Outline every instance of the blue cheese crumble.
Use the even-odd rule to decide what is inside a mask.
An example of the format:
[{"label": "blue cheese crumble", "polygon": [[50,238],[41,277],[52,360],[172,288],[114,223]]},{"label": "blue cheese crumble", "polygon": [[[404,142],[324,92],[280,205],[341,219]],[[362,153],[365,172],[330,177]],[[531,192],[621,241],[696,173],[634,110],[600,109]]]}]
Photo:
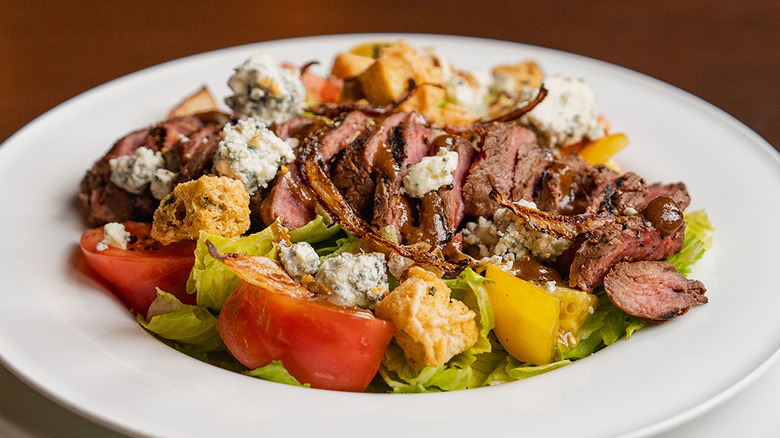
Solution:
[{"label": "blue cheese crumble", "polygon": [[102,241],[96,244],[96,249],[99,251],[104,251],[110,247],[126,250],[131,234],[125,230],[124,224],[113,222],[111,222],[104,225],[103,230],[103,237]]},{"label": "blue cheese crumble", "polygon": [[318,288],[322,289],[330,300],[337,304],[371,309],[387,294],[389,287],[384,254],[380,253],[357,254],[344,253],[325,259],[315,275],[315,279]]},{"label": "blue cheese crumble", "polygon": [[300,78],[300,71],[296,69],[285,69],[276,64],[269,54],[262,54],[251,57],[235,69],[234,75],[229,79],[228,84],[234,94],[224,100],[232,109],[237,118],[251,117],[269,124],[273,122],[281,124],[301,113],[306,105],[306,94],[305,87]]},{"label": "blue cheese crumble", "polygon": [[[492,221],[480,216],[476,222],[467,223],[463,233],[463,241],[464,249],[476,258],[489,259],[496,261],[511,262],[524,258],[529,251],[539,260],[554,260],[570,246],[571,242],[564,238],[557,238],[533,229],[523,219],[518,217],[506,209],[502,208],[496,211]],[[535,204],[522,201],[530,207],[535,208]]]},{"label": "blue cheese crumble", "polygon": [[159,168],[155,170],[150,186],[150,190],[155,199],[161,200],[173,190],[175,173],[164,168]]},{"label": "blue cheese crumble", "polygon": [[307,275],[313,276],[317,271],[320,264],[319,257],[313,247],[308,242],[298,242],[291,245],[279,245],[279,258],[281,263],[289,275],[295,280],[300,282],[303,277]]},{"label": "blue cheese crumble", "polygon": [[165,161],[160,151],[156,152],[145,147],[138,147],[133,154],[109,159],[110,172],[110,181],[127,192],[135,194],[141,194],[144,190],[152,181],[156,170],[164,167]]},{"label": "blue cheese crumble", "polygon": [[[548,91],[546,98],[520,120],[524,123],[529,125],[537,132],[541,143],[550,148],[557,148],[577,143],[585,139],[595,140],[605,135],[604,127],[598,123],[595,94],[592,90],[583,80],[562,74],[544,78],[543,85]],[[534,97],[538,90],[533,90]]]},{"label": "blue cheese crumble", "polygon": [[236,124],[226,124],[222,131],[222,137],[215,155],[213,168],[217,174],[241,181],[250,195],[254,194],[259,188],[265,188],[276,175],[282,165],[294,161],[295,157],[292,147],[287,143],[279,138],[262,123],[252,118],[239,120]]},{"label": "blue cheese crumble", "polygon": [[452,184],[453,180],[453,173],[457,167],[459,157],[457,152],[449,150],[445,148],[440,148],[435,156],[424,157],[420,162],[410,167],[403,180],[403,189],[405,193],[417,198],[421,198],[427,193],[443,186]]}]

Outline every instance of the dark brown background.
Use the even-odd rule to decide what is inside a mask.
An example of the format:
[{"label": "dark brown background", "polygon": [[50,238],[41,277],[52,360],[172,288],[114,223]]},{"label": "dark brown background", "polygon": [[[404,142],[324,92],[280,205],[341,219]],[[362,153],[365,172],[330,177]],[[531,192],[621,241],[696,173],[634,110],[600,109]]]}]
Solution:
[{"label": "dark brown background", "polygon": [[0,142],[47,110],[69,98],[109,80],[158,63],[196,53],[251,42],[308,35],[363,32],[410,32],[456,34],[508,40],[555,48],[615,63],[647,74],[680,87],[720,107],[749,126],[777,148],[780,144],[780,4],[777,0],[734,1],[730,0],[661,0],[650,2],[624,0],[584,1],[565,0],[524,2],[432,1],[343,1],[261,2],[235,1],[227,3],[184,1],[73,2],[0,0]]}]

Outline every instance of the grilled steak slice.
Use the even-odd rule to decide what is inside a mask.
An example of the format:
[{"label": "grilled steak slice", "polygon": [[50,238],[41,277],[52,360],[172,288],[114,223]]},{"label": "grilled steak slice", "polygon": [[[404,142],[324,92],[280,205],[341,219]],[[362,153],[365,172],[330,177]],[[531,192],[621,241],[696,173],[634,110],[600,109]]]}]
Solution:
[{"label": "grilled steak slice", "polygon": [[545,171],[552,163],[554,158],[552,154],[549,150],[538,147],[538,145],[531,143],[525,143],[520,146],[518,153],[518,159],[513,179],[512,200],[517,201],[524,200],[529,201],[533,201],[537,187]]},{"label": "grilled steak slice", "polygon": [[365,160],[364,147],[349,147],[343,149],[333,157],[331,167],[331,180],[353,210],[365,218],[371,218],[371,210],[375,184],[372,169],[372,165]]},{"label": "grilled steak slice", "polygon": [[538,190],[535,199],[538,208],[543,211],[558,214],[570,215],[583,212],[579,206],[583,195],[583,188],[580,182],[582,174],[588,170],[590,165],[580,158],[573,155],[566,155],[558,159],[554,160],[542,173],[537,186]]},{"label": "grilled steak slice", "polygon": [[431,248],[440,248],[452,239],[453,232],[450,228],[450,224],[445,213],[445,205],[438,191],[430,191],[424,195],[419,204],[418,209],[419,224],[413,230],[409,230],[404,237],[407,244],[411,244],[422,242],[429,244]]},{"label": "grilled steak slice", "polygon": [[622,221],[609,224],[593,232],[576,251],[569,270],[569,284],[573,287],[578,287],[585,291],[589,291],[603,283],[604,277],[610,269],[620,261],[662,260],[679,251],[683,244],[684,232],[684,226],[680,227],[674,234],[664,237],[663,233],[655,228],[640,215],[624,217]]},{"label": "grilled steak slice", "polygon": [[288,171],[278,174],[270,190],[259,203],[259,208],[255,207],[258,203],[258,195],[252,197],[252,204],[250,208],[252,212],[252,220],[254,223],[258,212],[263,223],[269,225],[279,218],[282,224],[289,229],[295,229],[303,226],[315,218],[315,208],[317,204],[315,196],[303,182],[297,162],[287,165]]},{"label": "grilled steak slice", "polygon": [[176,184],[196,179],[205,174],[210,173],[213,164],[213,160],[221,138],[218,127],[210,125],[200,129],[189,136],[189,140],[180,142],[173,146],[163,153],[166,159],[166,167],[170,170],[178,172],[175,178]]},{"label": "grilled steak slice", "polygon": [[347,113],[347,114],[334,122],[334,126],[330,129],[321,137],[319,147],[323,162],[327,162],[342,149],[352,143],[366,128],[365,124],[369,119],[365,113],[358,111]]},{"label": "grilled steak slice", "polygon": [[520,146],[527,143],[536,143],[536,136],[532,131],[506,123],[495,123],[488,126],[480,153],[473,163],[463,188],[463,195],[465,206],[465,213],[471,215],[492,217],[493,214],[500,206],[487,196],[493,187],[508,198],[511,196],[516,165]]},{"label": "grilled steak slice", "polygon": [[119,222],[127,220],[150,221],[158,202],[147,189],[141,194],[128,193],[111,182],[109,160],[120,156],[129,155],[142,146],[157,151],[172,147],[184,137],[203,127],[204,123],[198,116],[186,116],[159,123],[151,128],[135,131],[117,141],[107,153],[93,165],[81,181],[79,197],[86,210],[88,222],[93,225],[102,225],[108,222]]},{"label": "grilled steak slice", "polygon": [[[455,150],[458,154],[458,164],[453,174],[453,180],[451,188],[440,188],[439,192],[443,203],[444,213],[449,223],[450,231],[454,233],[457,229],[465,214],[465,209],[463,197],[463,186],[467,178],[469,169],[476,155],[476,151],[470,141],[460,137],[454,136],[448,136],[451,140],[452,145],[447,145],[448,149]],[[433,148],[435,153],[439,148],[436,143]]]},{"label": "grilled steak slice", "polygon": [[401,193],[402,182],[409,168],[431,153],[431,129],[424,120],[415,115],[410,115],[408,119],[392,129],[387,142],[378,144],[378,148],[374,155],[374,169],[376,173],[376,187],[374,201],[374,211],[372,223],[378,229],[388,226],[393,227],[400,241],[403,242],[403,237],[407,232],[406,228],[413,225],[413,215],[409,199]]},{"label": "grilled steak slice", "polygon": [[695,304],[708,302],[704,294],[706,290],[704,286],[700,281],[688,279],[678,272],[672,263],[655,261],[639,261],[637,262],[621,262],[614,266],[604,279],[604,286],[609,297],[614,304],[627,313],[653,322],[663,322],[685,313]]}]

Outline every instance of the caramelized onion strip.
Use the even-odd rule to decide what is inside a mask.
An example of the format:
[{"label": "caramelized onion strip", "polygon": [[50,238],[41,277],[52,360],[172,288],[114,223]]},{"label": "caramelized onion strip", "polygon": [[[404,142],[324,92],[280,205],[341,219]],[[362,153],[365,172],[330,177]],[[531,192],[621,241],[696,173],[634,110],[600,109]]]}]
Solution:
[{"label": "caramelized onion strip", "polygon": [[607,216],[597,215],[587,215],[583,214],[570,216],[554,214],[542,211],[515,203],[508,200],[494,187],[489,194],[490,198],[502,206],[508,209],[518,216],[524,219],[533,229],[553,236],[558,238],[563,237],[571,240],[582,234],[593,231],[609,223],[620,221],[619,217],[611,215]]},{"label": "caramelized onion strip", "polygon": [[382,236],[377,230],[355,213],[326,174],[317,156],[315,140],[311,137],[306,139],[306,143],[302,153],[302,175],[306,183],[318,199],[321,205],[328,213],[334,219],[344,228],[358,236],[386,248],[402,256],[446,272],[457,272],[464,268],[469,263],[467,259],[457,262],[449,261],[429,253],[398,244]]},{"label": "caramelized onion strip", "polygon": [[284,294],[293,297],[301,298],[314,296],[313,292],[291,278],[284,269],[267,257],[235,253],[220,253],[208,239],[206,243],[210,255],[224,264],[235,274],[243,280],[262,289]]},{"label": "caramelized onion strip", "polygon": [[528,102],[525,106],[516,108],[509,112],[501,116],[494,118],[489,121],[494,122],[506,122],[518,119],[535,108],[547,96],[548,92],[544,87],[540,87],[539,93],[535,98]]},{"label": "caramelized onion strip", "polygon": [[[393,113],[412,96],[418,87],[414,79],[409,78],[407,87],[399,96],[395,101],[385,106],[377,106],[369,104],[343,103],[342,104],[322,103],[311,107],[307,110],[315,115],[327,117],[333,119],[346,112],[361,111],[371,116],[381,116]],[[425,85],[436,85],[426,83]]]}]

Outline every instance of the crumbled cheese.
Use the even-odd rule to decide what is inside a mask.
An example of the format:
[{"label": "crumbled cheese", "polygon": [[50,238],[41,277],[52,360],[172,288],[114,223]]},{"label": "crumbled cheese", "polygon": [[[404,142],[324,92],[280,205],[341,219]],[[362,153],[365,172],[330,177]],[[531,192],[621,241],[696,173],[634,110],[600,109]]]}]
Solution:
[{"label": "crumbled cheese", "polygon": [[295,159],[292,147],[266,128],[264,124],[252,118],[239,120],[235,125],[227,123],[222,131],[223,138],[220,142],[214,158],[214,171],[221,176],[226,176],[243,182],[248,193],[252,195],[260,188],[265,188],[270,181],[274,178],[282,165],[291,162]]},{"label": "crumbled cheese", "polygon": [[300,78],[300,71],[296,69],[285,69],[276,64],[269,54],[261,54],[249,58],[242,64],[236,68],[233,76],[229,79],[228,85],[235,94],[225,99],[226,103],[232,108],[236,117],[241,118],[251,117],[269,124],[273,122],[282,123],[301,113],[306,104],[306,93],[304,85]]},{"label": "crumbled cheese", "polygon": [[104,225],[103,230],[103,237],[102,241],[96,244],[96,249],[99,251],[104,251],[110,247],[126,250],[131,234],[125,230],[124,224],[113,222],[111,222]]},{"label": "crumbled cheese", "polygon": [[583,80],[563,75],[556,75],[544,79],[543,85],[548,91],[546,98],[527,114],[523,117],[522,121],[532,126],[549,147],[561,147],[579,142],[585,138],[593,140],[602,137],[605,133],[603,126],[599,124],[594,92]]},{"label": "crumbled cheese", "polygon": [[436,156],[425,157],[418,163],[409,168],[407,173],[404,178],[403,185],[404,192],[414,197],[421,198],[429,191],[436,190],[443,186],[452,184],[453,180],[452,174],[457,167],[459,158],[458,153],[454,151],[450,151],[445,148],[440,148]]},{"label": "crumbled cheese", "polygon": [[110,179],[111,182],[130,193],[139,194],[151,183],[156,169],[164,167],[165,161],[160,151],[156,152],[144,147],[139,147],[130,155],[122,156],[110,159],[109,164],[111,170]]},{"label": "crumbled cheese", "polygon": [[372,308],[388,292],[389,287],[384,254],[380,253],[359,254],[344,253],[325,259],[316,274],[315,279],[319,286],[325,289],[328,293],[328,297],[338,304],[366,308]]},{"label": "crumbled cheese", "polygon": [[171,192],[173,188],[174,178],[176,173],[164,168],[158,168],[154,172],[150,187],[151,192],[155,199],[161,200]]},{"label": "crumbled cheese", "polygon": [[285,269],[290,276],[298,282],[306,275],[313,275],[317,272],[320,263],[318,255],[312,246],[306,242],[300,242],[290,245],[281,245],[279,248],[279,257],[282,264]]},{"label": "crumbled cheese", "polygon": [[[506,261],[514,261],[524,258],[529,251],[537,258],[543,260],[553,260],[567,249],[572,242],[564,238],[557,238],[533,229],[523,219],[503,208],[496,211],[492,221],[480,216],[477,221],[468,223],[463,231],[463,239],[464,249],[475,257],[485,259],[497,256]],[[534,203],[525,203],[528,207],[536,208]]]},{"label": "crumbled cheese", "polygon": [[491,81],[490,76],[483,72],[474,71],[474,72],[455,74],[445,79],[443,83],[447,96],[454,104],[459,106],[474,114],[481,116],[487,116],[489,111],[489,98],[491,97],[489,89]]}]

